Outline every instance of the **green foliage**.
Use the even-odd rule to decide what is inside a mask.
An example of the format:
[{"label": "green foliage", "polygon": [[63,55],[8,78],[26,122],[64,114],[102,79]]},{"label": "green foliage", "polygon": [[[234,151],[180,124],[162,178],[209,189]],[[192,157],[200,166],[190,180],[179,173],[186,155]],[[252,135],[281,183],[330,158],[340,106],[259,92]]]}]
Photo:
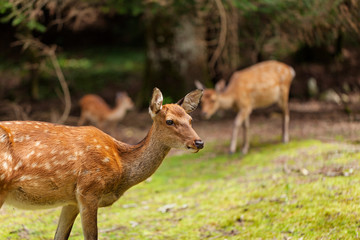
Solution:
[{"label": "green foliage", "polygon": [[12,8],[12,4],[8,1],[4,0],[0,0],[0,14],[4,14],[9,10]]},{"label": "green foliage", "polygon": [[20,1],[12,3],[8,1],[0,1],[0,12],[3,16],[0,19],[2,23],[11,22],[12,26],[22,28],[21,31],[24,31],[24,28],[31,31],[34,30],[41,32],[46,32],[46,27],[37,20],[39,19],[34,18],[34,14],[37,9],[35,8],[36,3],[22,2]]},{"label": "green foliage", "polygon": [[127,0],[109,0],[111,1],[107,1],[107,3],[102,6],[102,11],[105,13],[116,12],[121,15],[125,15],[129,14],[135,16],[142,14],[145,10],[145,4],[143,0],[125,1]]},{"label": "green foliage", "polygon": [[360,12],[359,5],[356,1],[350,2],[343,0],[305,0],[301,1],[289,0],[265,0],[247,1],[233,0],[232,3],[241,11],[239,32],[241,41],[240,45],[242,49],[251,48],[263,54],[265,46],[272,51],[270,53],[276,58],[281,58],[296,50],[302,45],[313,46],[334,46],[338,37],[342,34],[359,40],[360,27]]},{"label": "green foliage", "polygon": [[128,82],[130,78],[141,78],[144,66],[144,54],[142,49],[133,49],[113,48],[115,47],[108,48],[104,47],[102,48],[94,48],[87,50],[68,52],[59,55],[59,63],[67,77],[72,90],[73,92],[88,93],[94,93],[100,91],[108,84],[112,83],[114,84]]}]

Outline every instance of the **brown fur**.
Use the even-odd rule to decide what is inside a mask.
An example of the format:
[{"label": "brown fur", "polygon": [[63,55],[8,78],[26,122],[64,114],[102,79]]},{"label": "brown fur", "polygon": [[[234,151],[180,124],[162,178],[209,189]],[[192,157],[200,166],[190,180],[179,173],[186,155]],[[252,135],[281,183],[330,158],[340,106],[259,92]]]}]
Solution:
[{"label": "brown fur", "polygon": [[[249,117],[253,109],[266,107],[276,103],[280,106],[283,111],[283,141],[287,143],[289,139],[288,132],[289,117],[288,102],[289,93],[291,83],[295,75],[293,68],[283,63],[276,61],[266,61],[254,65],[250,67],[234,73],[231,77],[228,86],[222,91],[217,91],[213,89],[205,89],[202,101],[202,111],[208,119],[219,109],[233,109],[238,112],[234,123],[234,127],[231,140],[230,153],[234,153],[236,148],[237,137],[240,125],[243,125],[244,133],[243,147],[242,152],[247,153],[249,146],[248,134],[249,122]],[[217,86],[218,90],[224,88]]]},{"label": "brown fur", "polygon": [[122,92],[117,95],[115,108],[111,109],[108,105],[100,96],[93,94],[88,94],[82,97],[79,102],[81,109],[81,114],[78,123],[79,126],[84,124],[88,121],[103,130],[109,128],[108,131],[113,131],[114,125],[118,122],[123,119],[127,111],[134,108],[134,104],[126,92]]},{"label": "brown fur", "polygon": [[[3,203],[26,209],[48,208],[63,206],[55,239],[68,239],[75,217],[80,213],[82,222],[85,239],[97,239],[97,208],[111,205],[130,187],[143,181],[153,174],[159,166],[166,155],[172,147],[189,148],[198,151],[195,141],[200,139],[190,124],[190,117],[181,106],[174,104],[168,104],[152,113],[153,124],[147,136],[138,145],[130,145],[120,142],[94,127],[72,127],[43,122],[19,121],[0,122],[0,208]],[[170,126],[165,124],[169,118],[177,124]],[[152,106],[156,103],[152,101]]]}]

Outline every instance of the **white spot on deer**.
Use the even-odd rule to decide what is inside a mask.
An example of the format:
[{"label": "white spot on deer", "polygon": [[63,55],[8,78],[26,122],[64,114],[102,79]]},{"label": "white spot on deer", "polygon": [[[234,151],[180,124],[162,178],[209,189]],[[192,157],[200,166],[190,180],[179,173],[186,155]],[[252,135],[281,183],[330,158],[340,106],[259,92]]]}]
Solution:
[{"label": "white spot on deer", "polygon": [[111,160],[107,157],[102,160],[104,163],[107,163]]},{"label": "white spot on deer", "polygon": [[[58,161],[54,161],[53,164],[56,165],[62,165],[62,162]],[[53,157],[52,161],[54,159]]]},{"label": "white spot on deer", "polygon": [[35,146],[39,146],[41,143],[41,141],[36,141],[35,144]]},{"label": "white spot on deer", "polygon": [[19,179],[19,181],[33,180],[32,179],[32,177],[27,175],[23,176],[22,175]]},{"label": "white spot on deer", "polygon": [[16,121],[15,124],[19,125],[23,123]]},{"label": "white spot on deer", "polygon": [[2,134],[0,137],[0,142],[5,142],[7,139],[7,135],[6,134]]},{"label": "white spot on deer", "polygon": [[32,122],[28,121],[24,123],[27,123],[25,124],[32,125]]},{"label": "white spot on deer", "polygon": [[15,171],[19,169],[23,164],[22,161],[19,161],[15,167],[14,168]]},{"label": "white spot on deer", "polygon": [[1,174],[0,176],[0,180],[4,180],[5,178],[5,174]]},{"label": "white spot on deer", "polygon": [[32,168],[36,168],[38,164],[36,163],[32,163],[31,166]]},{"label": "white spot on deer", "polygon": [[32,138],[28,135],[26,135],[25,138],[25,140],[30,140]]},{"label": "white spot on deer", "polygon": [[34,150],[32,151],[28,154],[27,154],[26,158],[29,159],[33,154],[34,156],[35,152]]},{"label": "white spot on deer", "polygon": [[3,162],[2,166],[3,164],[3,169],[6,170],[8,169],[8,163],[7,162]]},{"label": "white spot on deer", "polygon": [[38,157],[39,157],[43,154],[40,152],[35,155]]},{"label": "white spot on deer", "polygon": [[72,161],[73,160],[77,160],[77,157],[73,155],[72,155],[68,157],[68,160]]},{"label": "white spot on deer", "polygon": [[23,142],[24,138],[24,136],[22,136],[18,138],[14,138],[14,142]]},{"label": "white spot on deer", "polygon": [[2,124],[8,125],[11,125],[11,122],[6,122]]},{"label": "white spot on deer", "polygon": [[35,125],[34,128],[41,128],[37,125]]},{"label": "white spot on deer", "polygon": [[104,149],[109,150],[109,147],[107,146],[104,147],[106,148]]},{"label": "white spot on deer", "polygon": [[93,140],[96,144],[98,142],[97,139],[93,139]]},{"label": "white spot on deer", "polygon": [[12,155],[6,152],[4,153],[3,154],[4,160],[8,161],[12,161]]},{"label": "white spot on deer", "polygon": [[82,151],[76,151],[75,154],[75,156],[79,156],[83,155],[84,152]]},{"label": "white spot on deer", "polygon": [[52,149],[50,153],[53,154],[57,153],[57,150],[53,149]]},{"label": "white spot on deer", "polygon": [[48,133],[49,131],[50,130],[46,129],[45,128],[44,133]]},{"label": "white spot on deer", "polygon": [[96,148],[99,149],[101,148],[101,145],[96,145]]},{"label": "white spot on deer", "polygon": [[45,169],[50,170],[51,168],[50,162],[49,164],[47,161],[44,165]]}]

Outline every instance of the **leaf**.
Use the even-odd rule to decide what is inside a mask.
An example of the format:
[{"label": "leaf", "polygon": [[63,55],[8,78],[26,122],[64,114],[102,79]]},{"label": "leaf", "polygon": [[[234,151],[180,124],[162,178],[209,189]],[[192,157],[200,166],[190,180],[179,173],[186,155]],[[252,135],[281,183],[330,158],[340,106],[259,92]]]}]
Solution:
[{"label": "leaf", "polygon": [[4,1],[0,1],[0,14],[2,14],[6,13],[7,10],[12,8],[12,4],[10,2]]},{"label": "leaf", "polygon": [[27,27],[31,30],[36,30],[40,32],[44,32],[46,31],[46,27],[38,22],[34,20],[30,20],[27,24]]},{"label": "leaf", "polygon": [[16,26],[20,24],[25,18],[25,16],[23,15],[19,15],[19,16],[15,18],[12,22],[12,26]]}]

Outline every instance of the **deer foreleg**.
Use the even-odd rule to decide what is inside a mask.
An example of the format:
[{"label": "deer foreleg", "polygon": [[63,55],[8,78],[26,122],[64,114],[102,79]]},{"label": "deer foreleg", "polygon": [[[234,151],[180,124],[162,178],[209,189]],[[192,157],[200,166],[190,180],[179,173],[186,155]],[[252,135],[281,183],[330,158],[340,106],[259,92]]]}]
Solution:
[{"label": "deer foreleg", "polygon": [[290,119],[288,99],[289,97],[289,87],[285,87],[283,88],[282,89],[282,96],[279,103],[278,103],[282,110],[283,114],[282,133],[282,139],[284,143],[290,142],[289,141],[289,123]]},{"label": "deer foreleg", "polygon": [[[244,120],[246,120],[249,116],[251,112],[251,109],[242,109],[237,115],[235,119],[230,146],[230,154],[232,154],[236,151],[237,139],[238,134],[240,126],[243,124]],[[244,146],[249,146],[247,134],[247,129],[244,132]],[[246,128],[248,128],[248,124],[245,124],[245,129]],[[244,152],[244,148],[243,146],[243,150]]]},{"label": "deer foreleg", "polygon": [[63,207],[61,213],[58,225],[54,239],[57,240],[65,240],[69,238],[72,227],[75,220],[79,212],[79,210],[77,206],[72,205],[68,205]]},{"label": "deer foreleg", "polygon": [[78,126],[81,126],[85,123],[86,119],[85,114],[81,113],[78,123]]},{"label": "deer foreleg", "polygon": [[98,238],[97,219],[98,201],[89,197],[88,198],[84,198],[80,199],[80,212],[83,231],[84,239],[87,240],[97,240]]},{"label": "deer foreleg", "polygon": [[244,120],[242,127],[243,125],[243,142],[242,153],[245,154],[248,152],[249,148],[249,139],[248,135],[250,122],[249,118],[250,118],[248,115],[246,119],[245,117],[245,122]]},{"label": "deer foreleg", "polygon": [[289,141],[289,122],[290,118],[289,115],[289,111],[287,107],[285,111],[284,109],[283,118],[283,134],[282,138],[284,143],[288,143]]},{"label": "deer foreleg", "polygon": [[0,210],[5,201],[6,194],[5,193],[1,193],[0,191]]}]

